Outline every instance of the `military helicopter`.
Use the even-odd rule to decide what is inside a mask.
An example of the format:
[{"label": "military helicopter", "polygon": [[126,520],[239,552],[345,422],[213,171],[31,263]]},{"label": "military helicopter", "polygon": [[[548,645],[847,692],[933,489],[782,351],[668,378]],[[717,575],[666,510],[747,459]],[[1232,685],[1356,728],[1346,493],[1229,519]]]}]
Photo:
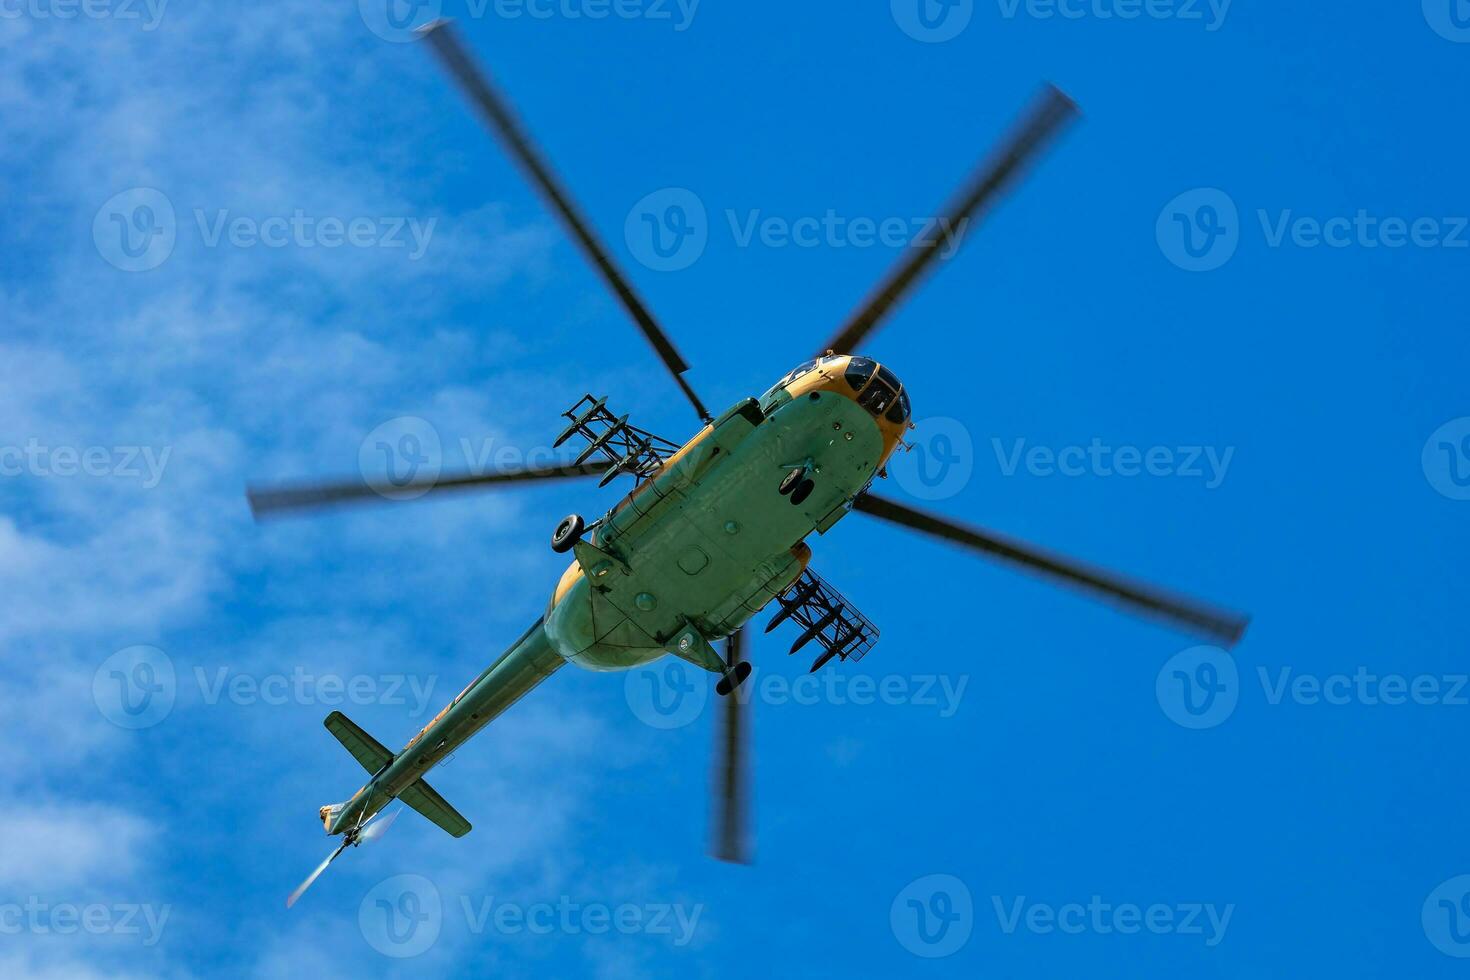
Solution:
[{"label": "military helicopter", "polygon": [[[941,244],[922,235],[831,339],[759,397],[748,397],[713,416],[684,376],[690,368],[616,263],[504,99],[467,51],[450,22],[439,20],[420,29],[431,48],[492,132],[534,185],[650,343],[703,424],[683,445],[660,438],[608,410],[607,399],[587,395],[567,411],[557,447],[576,439],[586,444],[572,463],[427,479],[386,489],[364,479],[247,490],[256,519],[332,505],[544,481],[599,477],[602,487],[626,475],[635,485],[616,505],[591,523],[573,514],[556,526],[550,546],[575,558],[553,590],[544,614],[395,755],[339,711],[323,722],[370,776],[348,801],[319,808],[319,818],[341,845],[287,899],[288,908],[344,850],[380,836],[399,811],[376,819],[395,798],[458,838],[472,825],[424,780],[426,773],[566,663],[601,672],[624,670],[673,654],[714,675],[722,709],[717,728],[712,856],[744,864],[749,857],[744,706],[732,693],[751,673],[743,639],[748,621],[772,604],[778,608],[765,631],[789,623],[799,632],[790,652],[815,644],[819,652],[810,669],[860,660],[876,644],[880,631],[810,566],[809,535],[829,533],[851,511],[884,520],[1065,584],[1229,646],[1245,632],[1245,618],[982,528],[965,525],[876,494],[870,489],[912,425],[910,393],[892,370],[854,353],[932,269]],[[940,212],[956,229],[987,212],[1077,112],[1070,98],[1048,85],[1012,132]]]}]

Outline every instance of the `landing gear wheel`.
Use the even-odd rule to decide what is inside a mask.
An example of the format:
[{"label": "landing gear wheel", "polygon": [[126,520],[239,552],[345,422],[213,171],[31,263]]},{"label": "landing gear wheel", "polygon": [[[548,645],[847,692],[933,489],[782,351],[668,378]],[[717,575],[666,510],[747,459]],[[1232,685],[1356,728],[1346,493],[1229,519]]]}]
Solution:
[{"label": "landing gear wheel", "polygon": [[728,695],[748,678],[752,671],[752,665],[748,662],[742,662],[735,665],[716,685],[716,693],[723,697]]},{"label": "landing gear wheel", "polygon": [[791,494],[802,480],[804,476],[803,470],[800,467],[789,471],[787,475],[782,480],[778,488],[781,495],[785,496]]},{"label": "landing gear wheel", "polygon": [[581,537],[585,530],[585,522],[582,516],[576,514],[572,514],[563,519],[557,527],[553,535],[551,545],[554,552],[559,553],[565,553],[572,550],[575,544]]},{"label": "landing gear wheel", "polygon": [[809,479],[803,479],[795,488],[792,492],[790,498],[793,505],[802,505],[815,489],[815,485],[813,481]]}]

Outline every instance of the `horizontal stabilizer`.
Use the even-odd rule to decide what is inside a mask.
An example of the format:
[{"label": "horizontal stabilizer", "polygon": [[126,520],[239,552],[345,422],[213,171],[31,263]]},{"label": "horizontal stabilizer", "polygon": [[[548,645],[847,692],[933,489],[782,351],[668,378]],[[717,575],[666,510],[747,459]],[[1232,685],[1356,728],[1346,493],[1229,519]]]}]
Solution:
[{"label": "horizontal stabilizer", "polygon": [[455,810],[447,801],[424,780],[420,779],[398,795],[400,800],[456,838],[462,837],[469,833],[472,828],[470,822]]},{"label": "horizontal stabilizer", "polygon": [[323,720],[325,726],[347,749],[366,771],[372,774],[376,774],[393,760],[394,754],[339,711],[334,711]]}]

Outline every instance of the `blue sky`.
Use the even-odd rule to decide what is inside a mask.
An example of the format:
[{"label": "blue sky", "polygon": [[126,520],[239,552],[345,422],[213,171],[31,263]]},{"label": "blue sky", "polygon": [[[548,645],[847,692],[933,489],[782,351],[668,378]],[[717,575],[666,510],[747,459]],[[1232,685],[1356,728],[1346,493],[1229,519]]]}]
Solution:
[{"label": "blue sky", "polygon": [[[477,825],[457,842],[410,813],[381,843],[348,854],[290,914],[282,898],[329,849],[314,812],[356,789],[361,774],[319,724],[337,706],[396,748],[539,615],[563,563],[545,544],[561,514],[601,512],[615,492],[568,486],[387,506],[256,527],[243,502],[246,482],[357,473],[382,433],[427,424],[446,470],[545,448],[565,407],[592,390],[662,436],[687,438],[693,419],[644,343],[418,45],[404,41],[374,4],[70,4],[32,0],[0,10],[6,213],[0,223],[0,737],[0,974],[37,977],[518,976],[1452,976],[1470,951],[1461,741],[1470,710],[1462,616],[1470,488],[1464,289],[1470,208],[1463,181],[1470,10],[1445,0],[1332,9],[1263,3],[980,2],[955,5],[812,3],[443,3],[506,89],[692,364],[691,380],[713,406],[761,392],[826,337],[898,254],[860,229],[920,226],[1047,78],[1074,96],[1085,114],[1035,172],[867,347],[909,385],[922,449],[897,464],[886,492],[1250,612],[1255,622],[1233,655],[855,516],[815,542],[815,566],[884,630],[873,654],[805,690],[780,632],[755,644],[755,867],[731,869],[705,859],[712,710],[699,696],[665,717],[646,694],[670,675],[559,674],[436,773],[433,783]],[[692,202],[704,213],[692,249],[660,263],[640,217]],[[121,702],[118,677],[153,694]]]}]

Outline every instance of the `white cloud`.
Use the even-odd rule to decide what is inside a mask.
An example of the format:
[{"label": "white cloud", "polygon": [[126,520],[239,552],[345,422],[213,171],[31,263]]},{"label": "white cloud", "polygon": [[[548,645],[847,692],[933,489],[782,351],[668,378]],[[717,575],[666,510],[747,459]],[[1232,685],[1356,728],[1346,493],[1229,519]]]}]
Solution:
[{"label": "white cloud", "polygon": [[146,819],[106,804],[60,803],[34,804],[16,800],[0,812],[0,839],[7,843],[0,851],[0,893],[12,896],[36,889],[56,900],[78,900],[109,882],[136,872],[153,840],[153,827]]}]

